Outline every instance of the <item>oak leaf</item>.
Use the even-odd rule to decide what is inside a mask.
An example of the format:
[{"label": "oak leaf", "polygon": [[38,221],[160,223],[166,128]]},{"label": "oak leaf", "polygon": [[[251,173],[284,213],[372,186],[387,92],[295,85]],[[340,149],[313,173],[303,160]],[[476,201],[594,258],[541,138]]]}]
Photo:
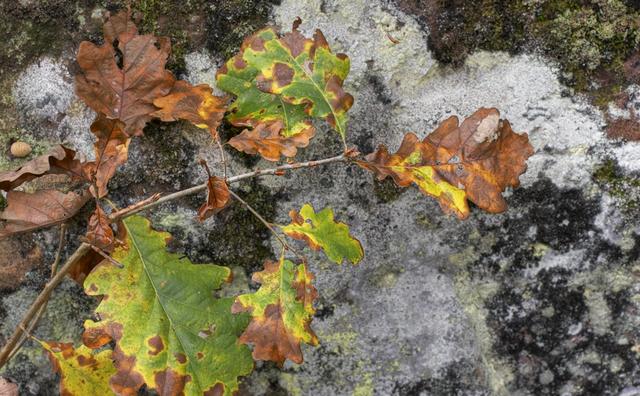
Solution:
[{"label": "oak leaf", "polygon": [[112,361],[112,350],[105,350],[97,353],[83,345],[76,348],[71,343],[45,342],[39,341],[47,353],[55,371],[60,374],[60,395],[64,396],[99,395],[107,395],[112,393],[109,387],[109,378],[117,372]]},{"label": "oak leaf", "polygon": [[18,385],[9,381],[2,377],[0,377],[0,395],[5,396],[19,396],[18,387]]},{"label": "oak leaf", "polygon": [[126,125],[118,120],[110,119],[100,113],[91,126],[91,130],[97,138],[94,148],[96,157],[95,161],[87,162],[82,166],[88,178],[94,182],[97,189],[91,186],[90,190],[95,197],[100,198],[104,197],[108,193],[107,186],[108,182],[115,174],[118,167],[126,162],[128,157],[128,147],[131,140],[124,130]]},{"label": "oak leaf", "polygon": [[238,150],[250,154],[259,154],[268,161],[278,161],[281,155],[288,157],[293,157],[297,154],[297,149],[308,146],[310,139],[315,135],[315,128],[310,128],[289,137],[283,136],[281,131],[283,130],[281,121],[277,121],[267,124],[259,124],[252,130],[246,129],[240,134],[235,136],[228,141],[229,144]]},{"label": "oak leaf", "polygon": [[423,193],[436,197],[444,212],[453,213],[463,219],[469,216],[468,199],[481,208],[492,213],[504,212],[508,207],[501,193],[508,187],[517,187],[519,183],[519,176],[526,171],[526,159],[534,153],[527,134],[514,134],[508,121],[500,119],[498,110],[494,108],[481,108],[459,125],[457,117],[453,116],[441,123],[438,128],[421,141],[412,132],[406,135],[396,154],[390,154],[385,146],[381,145],[376,152],[368,155],[365,161],[358,161],[359,165],[375,173],[380,180],[391,176],[398,186],[405,187],[414,182]]},{"label": "oak leaf", "polygon": [[282,366],[286,358],[298,364],[303,363],[303,356],[300,345],[301,341],[314,346],[318,344],[318,338],[310,327],[315,311],[312,304],[317,297],[317,292],[312,283],[313,275],[307,271],[305,264],[296,265],[282,256],[278,262],[267,260],[264,265],[264,271],[254,273],[252,280],[261,284],[260,289],[254,293],[238,296],[232,307],[233,313],[250,312],[252,319],[244,333],[240,336],[240,341],[244,343],[250,343],[254,345],[253,356],[255,360],[271,360]]},{"label": "oak leaf", "polygon": [[226,108],[226,98],[219,97],[212,94],[212,88],[206,84],[202,84],[194,86],[185,81],[180,80],[175,83],[170,93],[166,96],[154,100],[154,105],[160,109],[152,114],[164,121],[187,120],[196,126],[202,129],[207,129],[213,138],[218,138],[217,129],[223,119]]},{"label": "oak leaf", "polygon": [[230,193],[226,181],[222,178],[215,176],[210,176],[207,181],[207,201],[199,208],[198,213],[199,220],[202,221],[217,213],[225,207],[229,200]]},{"label": "oak leaf", "polygon": [[95,211],[89,219],[87,232],[85,236],[87,242],[94,246],[99,248],[108,252],[112,250],[115,239],[114,233],[110,225],[109,219],[101,207],[97,204]]},{"label": "oak leaf", "polygon": [[121,269],[104,260],[84,280],[86,294],[103,297],[95,312],[102,320],[85,322],[84,344],[92,348],[98,348],[113,339],[115,343],[114,358],[117,371],[110,381],[111,389],[118,394],[135,394],[144,383],[162,395],[196,395],[209,394],[230,395],[238,389],[238,377],[250,373],[254,367],[249,348],[236,342],[248,322],[247,316],[231,314],[232,298],[215,298],[213,292],[231,278],[231,272],[228,268],[209,264],[195,265],[188,259],[166,251],[166,242],[170,235],[150,229],[150,222],[143,217],[133,216],[122,221],[127,233],[124,246],[115,249],[111,257],[125,267]]},{"label": "oak leaf", "polygon": [[299,213],[292,209],[289,214],[292,220],[291,224],[280,227],[284,233],[293,238],[305,241],[312,249],[317,250],[322,249],[330,260],[340,264],[346,259],[353,264],[357,264],[364,256],[363,248],[360,242],[350,234],[349,228],[345,223],[339,222],[335,222],[333,210],[328,207],[316,213],[311,205],[307,203],[301,209]]},{"label": "oak leaf", "polygon": [[64,222],[73,216],[91,199],[88,193],[77,194],[73,191],[66,193],[55,190],[39,190],[32,194],[18,191],[8,191],[7,196],[8,204],[4,211],[0,213],[0,219],[5,221],[0,231],[0,239],[13,234],[30,231]]},{"label": "oak leaf", "polygon": [[[123,22],[130,19],[128,10],[109,18],[103,27],[105,43],[99,46],[85,40],[80,44],[77,60],[84,74],[76,76],[76,92],[89,107],[111,119],[118,119],[125,124],[124,132],[128,135],[141,135],[145,125],[152,117],[152,113],[158,109],[152,104],[154,100],[169,93],[175,81],[173,74],[164,68],[170,52],[170,42],[168,38],[149,35],[139,35],[133,22]],[[121,55],[122,67],[117,64]],[[117,40],[117,49],[113,44]]]},{"label": "oak leaf", "polygon": [[62,145],[56,145],[46,154],[37,157],[32,160],[27,162],[15,171],[0,172],[0,190],[10,191],[24,183],[44,175],[51,174],[66,174],[78,179],[83,179],[84,175],[80,161],[75,158],[76,152]]}]

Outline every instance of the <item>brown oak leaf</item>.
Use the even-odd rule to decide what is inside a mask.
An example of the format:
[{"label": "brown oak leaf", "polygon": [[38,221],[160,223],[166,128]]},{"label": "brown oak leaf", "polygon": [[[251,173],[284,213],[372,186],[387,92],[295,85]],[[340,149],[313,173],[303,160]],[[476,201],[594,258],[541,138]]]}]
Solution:
[{"label": "brown oak leaf", "polygon": [[18,387],[18,385],[8,381],[7,379],[0,377],[0,395],[5,396],[19,396]]},{"label": "brown oak leaf", "polygon": [[107,216],[101,207],[98,204],[95,211],[89,220],[88,229],[85,237],[88,243],[108,252],[112,252],[115,239],[114,232],[110,226],[110,222]]},{"label": "brown oak leaf", "polygon": [[229,199],[229,189],[224,179],[216,176],[212,176],[208,178],[207,185],[208,189],[207,200],[199,209],[198,214],[199,220],[202,221],[217,213],[225,207]]},{"label": "brown oak leaf", "polygon": [[[157,110],[152,102],[157,98],[167,95],[176,80],[171,72],[164,68],[170,52],[170,42],[168,38],[149,35],[139,35],[133,22],[123,22],[129,19],[129,12],[125,11],[112,17],[105,23],[104,32],[106,42],[102,45],[98,46],[90,42],[85,41],[80,44],[77,60],[84,73],[76,77],[76,92],[89,107],[111,119],[120,119],[125,125],[125,133],[129,135],[141,135],[145,124],[152,118],[151,113]],[[122,68],[117,64],[121,56]],[[112,44],[117,38],[117,48]]]},{"label": "brown oak leaf", "polygon": [[95,197],[100,198],[104,197],[107,193],[107,184],[116,172],[118,166],[122,165],[127,161],[130,139],[124,131],[125,127],[124,123],[118,120],[110,119],[100,113],[91,126],[91,130],[98,139],[94,146],[96,159],[83,165],[86,174],[95,184],[96,190],[92,185],[90,190]]},{"label": "brown oak leaf", "polygon": [[84,178],[80,160],[75,158],[76,153],[75,151],[61,145],[57,145],[48,153],[37,157],[23,165],[15,171],[0,172],[0,190],[9,191],[17,187],[26,182],[47,174],[66,174],[79,179]]},{"label": "brown oak leaf", "polygon": [[281,155],[288,157],[295,157],[298,148],[308,147],[310,139],[315,135],[315,128],[308,128],[297,134],[292,136],[286,137],[282,135],[283,125],[281,121],[276,121],[268,124],[263,123],[259,124],[252,130],[246,129],[238,135],[230,139],[228,143],[238,150],[253,155],[259,153],[262,157],[270,161],[278,161]]},{"label": "brown oak leaf", "polygon": [[376,152],[368,155],[365,161],[358,161],[359,165],[375,173],[380,181],[389,175],[400,187],[405,187],[413,183],[417,184],[423,193],[436,197],[444,211],[454,213],[461,218],[469,216],[468,199],[481,208],[492,213],[498,213],[507,209],[507,203],[501,195],[505,188],[519,186],[519,176],[526,171],[526,159],[534,153],[527,134],[514,134],[508,121],[500,119],[498,110],[494,108],[481,108],[459,125],[457,117],[453,116],[441,123],[438,127],[421,142],[413,132],[406,135],[396,154],[390,154],[385,146],[381,145]]},{"label": "brown oak leaf", "polygon": [[212,88],[206,84],[202,84],[194,86],[185,81],[181,80],[176,82],[171,91],[168,95],[154,100],[154,105],[160,109],[152,114],[164,121],[186,120],[203,129],[208,129],[213,138],[217,138],[217,129],[223,119],[226,108],[226,98],[215,96],[212,93]]},{"label": "brown oak leaf", "polygon": [[77,213],[86,203],[90,199],[90,195],[86,192],[79,194],[72,192],[65,193],[55,190],[40,190],[32,194],[16,191],[9,191],[7,195],[7,200],[8,204],[6,208],[0,215],[0,219],[5,220],[2,228],[0,228],[0,239],[16,233],[31,231],[40,228],[58,224],[65,221]]}]

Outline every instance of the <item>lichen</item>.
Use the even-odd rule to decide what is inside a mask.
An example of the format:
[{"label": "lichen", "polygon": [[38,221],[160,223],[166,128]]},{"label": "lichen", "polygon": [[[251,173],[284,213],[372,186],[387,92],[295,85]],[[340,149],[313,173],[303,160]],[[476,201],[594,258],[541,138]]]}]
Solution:
[{"label": "lichen", "polygon": [[621,204],[621,208],[628,213],[635,213],[640,207],[640,181],[637,177],[625,175],[613,159],[609,159],[596,168],[593,175],[594,179],[600,187],[614,198]]}]

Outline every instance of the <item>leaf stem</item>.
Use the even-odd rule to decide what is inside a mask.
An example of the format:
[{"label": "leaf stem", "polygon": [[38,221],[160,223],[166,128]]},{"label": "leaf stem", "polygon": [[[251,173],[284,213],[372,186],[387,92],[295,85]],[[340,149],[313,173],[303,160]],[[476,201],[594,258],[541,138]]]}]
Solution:
[{"label": "leaf stem", "polygon": [[284,250],[289,250],[297,256],[304,262],[306,262],[306,258],[290,246],[278,233],[269,222],[265,219],[250,205],[240,197],[236,193],[229,189],[229,192],[236,200],[242,204],[260,221],[270,230],[282,246]]}]

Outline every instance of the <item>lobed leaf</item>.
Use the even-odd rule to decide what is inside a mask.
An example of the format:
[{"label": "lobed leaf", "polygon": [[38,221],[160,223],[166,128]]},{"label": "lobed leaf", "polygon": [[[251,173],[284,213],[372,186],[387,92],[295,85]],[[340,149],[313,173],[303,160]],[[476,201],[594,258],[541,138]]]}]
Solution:
[{"label": "lobed leaf", "polygon": [[79,160],[75,158],[76,152],[62,145],[56,145],[48,153],[37,157],[30,161],[24,164],[19,168],[13,171],[0,172],[0,190],[10,191],[24,183],[47,174],[65,174],[80,179],[84,179],[84,174]]},{"label": "lobed leaf", "polygon": [[73,191],[66,193],[55,190],[39,190],[32,194],[18,191],[9,191],[7,194],[7,200],[8,204],[4,211],[0,213],[0,219],[5,221],[0,228],[0,239],[16,233],[31,231],[40,228],[50,226],[61,223],[72,217],[87,203],[90,198],[89,193],[78,194]]},{"label": "lobed leaf", "polygon": [[290,158],[295,156],[298,148],[302,148],[308,146],[310,139],[315,135],[315,128],[310,128],[287,138],[282,135],[282,121],[276,121],[269,124],[260,124],[251,130],[246,129],[241,133],[230,139],[228,143],[238,150],[252,155],[259,154],[268,161],[278,161],[282,155]]},{"label": "lobed leaf", "polygon": [[112,350],[106,350],[96,353],[82,344],[77,349],[70,343],[46,342],[38,341],[46,351],[56,372],[60,374],[60,395],[65,396],[108,395],[112,393],[109,387],[109,379],[116,371],[112,359]]},{"label": "lobed leaf", "polygon": [[301,209],[299,213],[292,209],[289,214],[293,223],[280,227],[284,233],[293,238],[307,242],[308,245],[315,250],[323,249],[328,258],[338,264],[342,264],[345,259],[353,264],[357,264],[363,258],[364,254],[361,243],[350,234],[348,226],[344,223],[340,222],[335,222],[332,209],[328,207],[316,213],[311,205],[307,203]]},{"label": "lobed leaf", "polygon": [[107,186],[109,181],[115,174],[118,167],[126,162],[128,157],[128,147],[131,139],[125,132],[125,124],[118,120],[110,119],[100,113],[91,126],[91,130],[97,138],[94,148],[96,157],[95,161],[88,162],[83,165],[84,173],[96,184],[89,189],[96,198],[102,198],[108,193]]},{"label": "lobed leaf", "polygon": [[115,234],[110,226],[110,222],[107,216],[101,207],[97,204],[95,211],[89,219],[87,232],[85,236],[88,243],[101,249],[110,252],[115,241]]},{"label": "lobed leaf", "polygon": [[[345,141],[347,113],[353,103],[353,97],[342,89],[342,84],[349,71],[350,59],[344,54],[333,55],[321,31],[317,30],[313,39],[307,39],[297,30],[300,20],[296,20],[290,33],[281,36],[274,28],[263,29],[245,39],[239,53],[225,63],[217,75],[218,87],[237,96],[235,102],[230,106],[228,119],[233,125],[253,127],[254,131],[246,130],[228,142],[237,149],[252,154],[259,153],[266,159],[274,161],[281,155],[292,158],[296,153],[296,148],[305,147],[316,132],[310,118],[326,119]],[[269,139],[265,144],[262,139]]]},{"label": "lobed leaf", "polygon": [[232,298],[215,298],[213,292],[230,279],[231,273],[228,268],[209,264],[197,265],[187,259],[166,251],[166,244],[169,234],[152,230],[149,221],[139,216],[132,216],[122,222],[127,232],[126,247],[117,247],[112,257],[124,266],[122,270],[104,261],[91,272],[84,282],[86,294],[103,297],[96,311],[101,321],[86,320],[83,340],[88,347],[97,348],[113,339],[115,343],[114,358],[117,371],[110,381],[111,388],[118,394],[134,394],[145,383],[163,395],[201,395],[205,394],[230,395],[238,389],[238,377],[250,373],[253,367],[249,349],[238,343],[238,337],[247,324],[247,316],[231,314]]},{"label": "lobed leaf", "polygon": [[[164,68],[170,52],[170,42],[168,38],[149,35],[139,35],[136,27],[130,20],[130,11],[123,11],[107,21],[103,28],[105,43],[99,46],[87,41],[80,43],[77,60],[84,74],[76,76],[76,90],[78,95],[89,107],[111,119],[117,119],[125,123],[124,132],[128,135],[141,135],[145,125],[152,117],[152,113],[157,110],[153,103],[154,99],[167,95],[173,86],[175,79],[171,72]],[[121,55],[122,67],[117,63]],[[117,41],[117,48],[113,46]]]},{"label": "lobed leaf", "polygon": [[310,327],[315,311],[312,304],[317,297],[317,292],[312,283],[313,275],[307,271],[305,264],[296,265],[282,256],[278,262],[267,260],[264,265],[264,270],[253,275],[252,280],[261,284],[260,289],[254,293],[238,296],[232,307],[233,313],[246,312],[251,312],[251,322],[240,338],[241,342],[254,344],[253,357],[257,360],[271,360],[282,366],[286,358],[298,364],[303,363],[303,356],[300,346],[301,341],[314,346],[318,344],[318,338]]},{"label": "lobed leaf", "polygon": [[212,88],[206,84],[203,84],[194,86],[185,81],[180,80],[176,82],[171,91],[168,95],[154,100],[154,105],[160,109],[151,115],[159,118],[163,121],[167,121],[186,120],[203,129],[207,129],[214,138],[217,138],[217,129],[223,119],[226,108],[226,99],[212,95]]},{"label": "lobed leaf", "polygon": [[492,213],[498,213],[506,210],[507,204],[501,193],[508,187],[517,187],[519,183],[519,176],[526,171],[526,159],[534,153],[527,134],[514,134],[508,121],[500,119],[498,110],[494,108],[481,108],[459,125],[457,117],[453,116],[441,123],[438,128],[421,141],[412,132],[406,135],[396,154],[390,154],[385,146],[381,145],[376,152],[369,154],[364,161],[357,162],[360,166],[373,172],[381,180],[390,175],[398,186],[405,187],[414,182],[424,194],[435,197],[444,211],[455,214],[463,219],[469,216],[468,199],[481,208]]}]

